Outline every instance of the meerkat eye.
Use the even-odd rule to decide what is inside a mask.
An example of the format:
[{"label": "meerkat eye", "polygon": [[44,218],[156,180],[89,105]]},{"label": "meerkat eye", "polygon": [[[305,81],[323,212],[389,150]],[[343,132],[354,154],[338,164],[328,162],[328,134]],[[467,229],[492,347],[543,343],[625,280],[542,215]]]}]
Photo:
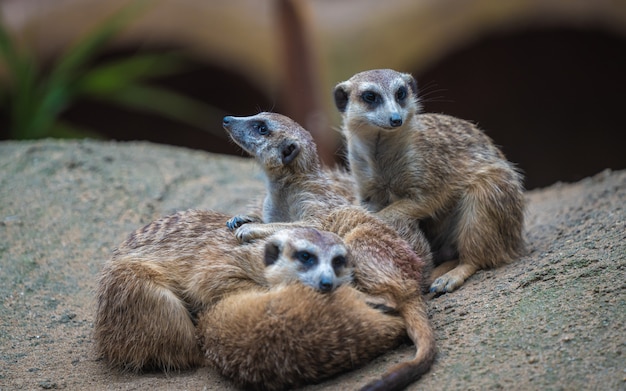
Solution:
[{"label": "meerkat eye", "polygon": [[404,87],[400,87],[396,93],[396,100],[400,101],[404,100],[407,96],[407,91],[406,87],[402,86]]},{"label": "meerkat eye", "polygon": [[264,122],[258,121],[260,122],[256,122],[252,125],[255,130],[261,135],[267,135],[269,132],[269,130]]},{"label": "meerkat eye", "polygon": [[299,251],[295,253],[295,258],[305,266],[310,267],[314,265],[316,261],[316,256],[307,251]]},{"label": "meerkat eye", "polygon": [[343,256],[337,256],[332,259],[332,265],[334,269],[336,269],[341,268],[346,266],[347,262],[346,258]]},{"label": "meerkat eye", "polygon": [[363,100],[364,101],[369,104],[373,104],[381,102],[380,101],[380,96],[376,93],[372,91],[365,91],[361,96]]}]

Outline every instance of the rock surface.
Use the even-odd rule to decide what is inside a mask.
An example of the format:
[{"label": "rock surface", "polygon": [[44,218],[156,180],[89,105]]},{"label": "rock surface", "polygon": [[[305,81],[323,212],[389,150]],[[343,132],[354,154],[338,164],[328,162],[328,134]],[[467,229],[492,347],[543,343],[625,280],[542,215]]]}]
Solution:
[{"label": "rock surface", "polygon": [[[146,143],[44,140],[33,142],[0,142],[0,389],[168,389],[229,390],[235,387],[207,367],[166,376],[159,373],[121,374],[108,369],[93,353],[94,291],[99,270],[113,248],[132,230],[173,211],[191,208],[209,208],[231,213],[245,212],[249,200],[264,193],[261,173],[251,160]],[[476,273],[459,291],[429,300],[429,308],[438,343],[438,359],[431,371],[409,389],[483,390],[494,389],[626,389],[626,171],[604,172],[574,184],[556,184],[548,188],[528,192],[527,235],[529,246],[527,255],[507,267]],[[384,372],[390,365],[413,356],[414,347],[407,345],[378,358],[369,365],[307,389],[355,389]]]}]

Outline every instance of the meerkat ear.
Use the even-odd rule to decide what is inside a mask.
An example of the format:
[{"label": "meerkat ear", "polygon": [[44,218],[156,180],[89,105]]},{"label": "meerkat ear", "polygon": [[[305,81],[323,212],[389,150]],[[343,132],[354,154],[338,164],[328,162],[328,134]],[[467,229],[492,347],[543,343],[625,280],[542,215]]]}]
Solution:
[{"label": "meerkat ear", "polygon": [[277,261],[280,254],[280,248],[279,244],[273,241],[270,241],[265,244],[264,262],[266,266],[269,266],[273,264]]},{"label": "meerkat ear", "polygon": [[334,90],[334,96],[335,104],[338,110],[343,113],[346,109],[348,104],[349,96],[348,86],[346,82],[344,82],[337,85]]},{"label": "meerkat ear", "polygon": [[301,149],[301,147],[295,142],[289,142],[284,146],[281,152],[282,154],[282,161],[283,165],[287,165],[291,163],[298,155]]},{"label": "meerkat ear", "polygon": [[416,96],[418,95],[417,83],[415,78],[410,74],[406,73],[408,74],[404,74],[404,77],[407,83],[412,91],[413,95]]}]

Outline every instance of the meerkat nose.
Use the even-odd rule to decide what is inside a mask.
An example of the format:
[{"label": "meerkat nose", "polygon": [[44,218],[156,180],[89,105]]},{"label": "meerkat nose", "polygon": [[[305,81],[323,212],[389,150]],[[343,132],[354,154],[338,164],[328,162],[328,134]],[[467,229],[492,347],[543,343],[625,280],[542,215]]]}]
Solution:
[{"label": "meerkat nose", "polygon": [[390,117],[390,125],[393,127],[397,127],[401,126],[403,122],[402,119],[402,118],[399,113],[392,113]]},{"label": "meerkat nose", "polygon": [[233,117],[231,116],[225,116],[223,119],[223,126],[227,126],[230,125],[233,119]]},{"label": "meerkat nose", "polygon": [[333,286],[333,280],[328,277],[324,277],[320,280],[319,285],[319,290],[322,292],[329,292],[332,290]]}]

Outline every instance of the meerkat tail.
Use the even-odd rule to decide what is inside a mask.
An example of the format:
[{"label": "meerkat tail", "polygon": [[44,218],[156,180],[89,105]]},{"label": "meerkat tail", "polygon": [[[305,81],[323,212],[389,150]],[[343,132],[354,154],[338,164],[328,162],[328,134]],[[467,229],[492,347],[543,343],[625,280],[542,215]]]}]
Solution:
[{"label": "meerkat tail", "polygon": [[421,296],[413,300],[406,302],[399,310],[406,323],[407,333],[416,346],[417,351],[413,359],[396,365],[388,370],[381,378],[371,382],[363,387],[360,391],[387,391],[402,390],[428,372],[434,361],[436,355],[435,338],[428,316],[426,309],[426,304]]}]

